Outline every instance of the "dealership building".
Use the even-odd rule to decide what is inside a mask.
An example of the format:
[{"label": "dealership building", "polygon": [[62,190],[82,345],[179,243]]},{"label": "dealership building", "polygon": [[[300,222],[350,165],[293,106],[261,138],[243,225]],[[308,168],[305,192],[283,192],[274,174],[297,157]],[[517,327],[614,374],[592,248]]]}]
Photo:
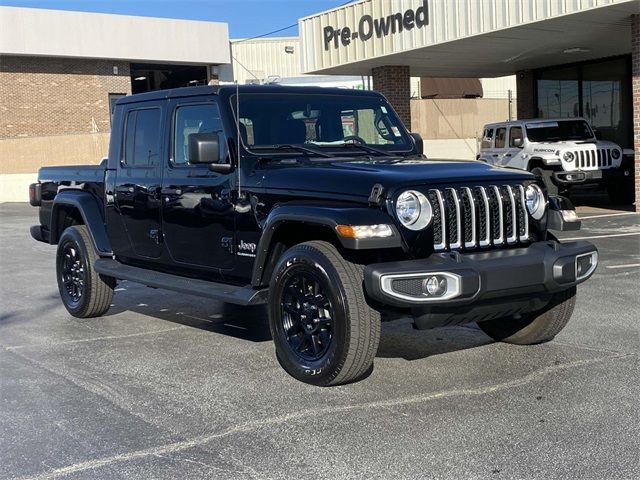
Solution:
[{"label": "dealership building", "polygon": [[[471,118],[476,124],[463,133],[446,114],[436,129],[430,119],[448,105],[430,100],[429,91],[460,90],[463,98],[469,90],[469,79],[514,78],[514,114],[519,118],[584,116],[605,139],[614,141],[624,148],[628,163],[634,164],[634,152],[640,152],[640,0],[361,0],[299,20],[299,37],[229,42],[226,24],[220,23],[0,7],[0,202],[10,189],[33,177],[36,167],[46,163],[75,163],[104,154],[109,130],[111,105],[119,96],[148,90],[221,81],[262,82],[270,79],[287,83],[306,83],[310,77],[319,84],[337,83],[379,90],[387,96],[405,123],[428,138],[439,128],[449,128],[462,138],[473,136],[484,117],[478,113],[481,107],[490,121],[506,120],[507,112],[488,102],[460,102],[448,106],[462,118]],[[635,156],[635,197],[640,198],[640,154]],[[425,80],[416,88],[415,78]],[[230,50],[240,62],[232,62]],[[468,145],[469,156],[476,146]]]},{"label": "dealership building", "polygon": [[204,84],[217,81],[220,67],[231,63],[227,23],[165,19],[26,8],[0,7],[0,201],[13,201],[25,198],[25,190],[40,166],[48,164],[72,164],[98,162],[106,154],[111,126],[111,111],[116,100],[125,95],[164,88]]}]

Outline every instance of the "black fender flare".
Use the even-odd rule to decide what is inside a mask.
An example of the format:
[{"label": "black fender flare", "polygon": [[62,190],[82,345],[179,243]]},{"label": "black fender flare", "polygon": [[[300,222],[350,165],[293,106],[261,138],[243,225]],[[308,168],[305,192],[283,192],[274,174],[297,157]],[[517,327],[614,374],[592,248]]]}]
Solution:
[{"label": "black fender flare", "polygon": [[[379,208],[372,208],[365,206],[355,207],[327,205],[284,204],[275,207],[261,224],[262,232],[257,248],[252,277],[252,285],[263,285],[263,274],[271,247],[273,237],[278,228],[286,223],[295,223],[301,226],[308,225],[324,227],[331,231],[336,237],[344,248],[356,250],[391,248],[403,248],[402,240],[392,217]],[[377,224],[386,224],[390,226],[393,232],[392,236],[383,238],[355,239],[339,236],[336,230],[336,225],[374,225]]]},{"label": "black fender flare", "polygon": [[50,243],[55,245],[58,241],[58,237],[57,233],[59,228],[58,221],[59,216],[58,213],[59,209],[71,206],[79,212],[87,228],[95,248],[100,256],[112,256],[113,253],[104,222],[104,218],[103,213],[97,200],[94,195],[86,191],[74,190],[62,190],[56,194],[53,202],[51,220],[51,236]]}]

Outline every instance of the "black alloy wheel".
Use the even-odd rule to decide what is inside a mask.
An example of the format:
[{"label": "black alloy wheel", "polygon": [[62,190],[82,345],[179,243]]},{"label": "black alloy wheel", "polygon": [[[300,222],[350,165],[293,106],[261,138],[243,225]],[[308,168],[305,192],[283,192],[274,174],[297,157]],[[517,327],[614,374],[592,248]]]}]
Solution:
[{"label": "black alloy wheel", "polygon": [[283,253],[275,265],[269,286],[269,323],[278,361],[288,374],[299,380],[316,386],[334,386],[360,380],[371,372],[380,337],[380,314],[366,303],[363,287],[363,266],[346,261],[335,246],[327,242],[314,240],[293,246]]},{"label": "black alloy wheel", "polygon": [[61,262],[60,269],[61,280],[63,287],[63,293],[66,297],[66,303],[71,306],[78,305],[83,295],[86,282],[86,271],[76,246],[70,243],[64,243],[59,261]]},{"label": "black alloy wheel", "polygon": [[59,240],[56,261],[56,272],[59,291],[64,306],[71,315],[78,318],[87,318],[100,316],[107,312],[110,307],[116,282],[114,278],[103,276],[97,273],[94,268],[95,262],[100,258],[96,250],[86,225],[75,225],[65,229]]},{"label": "black alloy wheel", "polygon": [[320,360],[328,351],[332,340],[335,314],[333,307],[320,278],[311,271],[304,270],[291,273],[284,281],[281,303],[281,318],[283,330],[288,344],[292,351],[304,360],[314,362]]}]

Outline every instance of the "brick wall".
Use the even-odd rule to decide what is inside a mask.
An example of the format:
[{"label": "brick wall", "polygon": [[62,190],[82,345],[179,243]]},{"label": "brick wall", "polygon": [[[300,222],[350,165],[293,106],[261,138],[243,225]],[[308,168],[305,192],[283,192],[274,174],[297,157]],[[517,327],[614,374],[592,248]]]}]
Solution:
[{"label": "brick wall", "polygon": [[410,70],[408,66],[384,66],[372,68],[373,85],[373,89],[382,93],[387,98],[402,121],[409,130],[411,126],[411,118],[410,99],[411,95],[410,76]]},{"label": "brick wall", "polygon": [[[109,93],[131,93],[131,83],[129,75],[129,63],[121,61],[35,57],[0,56],[0,138],[24,137],[99,132],[104,133],[110,131],[110,118]],[[114,66],[117,67],[118,73],[114,75]]]},{"label": "brick wall", "polygon": [[517,91],[517,118],[522,119],[533,118],[537,117],[536,105],[534,103],[534,94],[535,84],[533,74],[530,70],[525,71],[520,71],[516,73]]},{"label": "brick wall", "polygon": [[632,81],[633,113],[634,145],[635,157],[635,187],[636,211],[640,211],[640,14],[635,14],[632,17]]}]

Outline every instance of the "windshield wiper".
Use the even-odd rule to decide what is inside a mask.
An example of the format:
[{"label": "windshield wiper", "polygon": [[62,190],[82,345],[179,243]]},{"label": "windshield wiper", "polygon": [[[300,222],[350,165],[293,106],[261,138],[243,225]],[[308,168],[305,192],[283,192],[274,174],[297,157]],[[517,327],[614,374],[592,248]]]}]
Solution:
[{"label": "windshield wiper", "polygon": [[[354,148],[359,148],[370,153],[375,153],[379,155],[386,156],[396,156],[388,152],[370,146],[366,144],[358,143],[345,143],[341,145],[340,144],[339,148],[345,148],[343,149]],[[335,145],[330,145],[333,147]]]},{"label": "windshield wiper", "polygon": [[333,156],[325,152],[311,148],[300,145],[288,144],[278,144],[274,145],[260,145],[250,147],[254,150],[293,150],[298,151],[303,153],[312,154],[320,156],[327,158],[332,158]]}]

